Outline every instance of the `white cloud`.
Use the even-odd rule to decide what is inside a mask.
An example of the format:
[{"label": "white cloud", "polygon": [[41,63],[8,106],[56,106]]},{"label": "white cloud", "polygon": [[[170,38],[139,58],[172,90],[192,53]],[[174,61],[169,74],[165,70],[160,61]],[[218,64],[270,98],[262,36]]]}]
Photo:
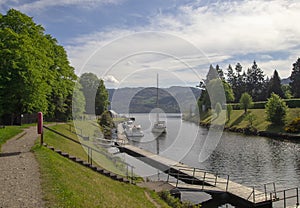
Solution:
[{"label": "white cloud", "polygon": [[105,75],[107,76],[102,77],[103,81],[108,82],[114,84],[118,84],[119,82],[114,76],[110,75]]},{"label": "white cloud", "polygon": [[[88,70],[102,74],[109,69],[113,76],[121,81],[121,78],[147,69],[176,71],[177,75],[192,80],[197,79],[187,72],[183,70],[186,62],[197,71],[200,76],[204,76],[210,63],[220,63],[236,56],[257,53],[264,54],[260,60],[255,59],[268,76],[272,75],[274,68],[278,70],[282,78],[290,75],[290,67],[300,53],[300,27],[296,27],[300,18],[300,1],[274,0],[262,1],[254,0],[252,1],[218,1],[217,3],[200,7],[195,5],[181,6],[176,14],[168,14],[160,13],[156,16],[150,18],[150,24],[127,29],[109,28],[105,31],[97,32],[71,40],[67,49],[72,63],[77,70],[81,69]],[[271,53],[275,51],[284,51],[290,53],[288,58],[273,59]],[[254,58],[249,56],[249,60],[240,61],[246,70],[251,65]],[[144,51],[160,52],[162,54],[138,53]],[[145,31],[155,31],[156,33],[138,33]],[[145,84],[145,80],[133,81]]]}]

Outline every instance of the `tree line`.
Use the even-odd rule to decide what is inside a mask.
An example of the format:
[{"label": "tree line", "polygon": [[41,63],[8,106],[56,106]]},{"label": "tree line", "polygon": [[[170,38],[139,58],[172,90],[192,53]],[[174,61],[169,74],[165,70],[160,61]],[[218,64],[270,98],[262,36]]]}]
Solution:
[{"label": "tree line", "polygon": [[[234,68],[230,65],[227,68],[225,73],[218,65],[214,68],[211,64],[205,80],[200,82],[199,87],[203,89],[202,94],[198,102],[200,109],[202,109],[201,105],[202,106],[206,106],[206,111],[211,106],[214,108],[217,102],[224,103],[218,99],[214,101],[214,96],[219,97],[221,95],[213,95],[213,93],[210,94],[208,89],[211,88],[212,89],[217,87],[217,85],[221,85],[224,90],[227,103],[238,103],[241,98],[243,93],[247,92],[251,97],[255,101],[266,101],[273,93],[277,94],[281,98],[300,98],[300,57],[293,65],[289,84],[281,85],[281,79],[277,71],[278,70],[274,70],[273,76],[270,78],[265,75],[263,71],[258,65],[255,60],[251,67],[244,71],[241,64],[238,62]],[[213,90],[216,92],[218,90]]]},{"label": "tree line", "polygon": [[76,103],[73,107],[74,114],[87,113],[91,113],[90,108],[86,106],[91,102],[95,104],[96,113],[98,114],[107,109],[108,101],[107,93],[103,81],[97,78],[96,84],[97,88],[95,93],[97,93],[96,100],[90,100],[87,91],[88,86],[80,78],[78,83],[78,78],[68,60],[66,51],[51,35],[47,34],[42,26],[35,23],[32,18],[14,9],[10,9],[5,15],[0,14],[0,119],[4,123],[9,123],[13,124],[17,118],[24,114],[32,114],[40,111],[44,113],[46,119],[51,120],[67,120],[72,118],[72,103]]}]

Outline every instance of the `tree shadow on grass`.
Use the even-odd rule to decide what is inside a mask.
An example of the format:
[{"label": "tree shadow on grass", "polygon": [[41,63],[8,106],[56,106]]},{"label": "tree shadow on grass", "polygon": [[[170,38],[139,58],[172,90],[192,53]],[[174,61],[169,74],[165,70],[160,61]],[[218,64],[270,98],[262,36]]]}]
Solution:
[{"label": "tree shadow on grass", "polygon": [[234,120],[231,124],[230,127],[240,124],[243,120],[245,116],[245,114],[242,114]]}]

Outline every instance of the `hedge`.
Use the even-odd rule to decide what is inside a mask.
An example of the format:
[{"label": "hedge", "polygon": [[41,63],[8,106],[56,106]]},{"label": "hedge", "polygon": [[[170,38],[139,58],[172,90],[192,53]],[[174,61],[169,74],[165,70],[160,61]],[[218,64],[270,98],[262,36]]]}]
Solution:
[{"label": "hedge", "polygon": [[[300,108],[300,99],[284,99],[284,100],[289,108]],[[267,101],[262,101],[260,102],[253,102],[253,107],[252,105],[251,109],[264,109],[265,107],[265,105]],[[238,103],[231,103],[227,105],[231,105],[234,110],[239,110],[240,108],[240,104]]]}]

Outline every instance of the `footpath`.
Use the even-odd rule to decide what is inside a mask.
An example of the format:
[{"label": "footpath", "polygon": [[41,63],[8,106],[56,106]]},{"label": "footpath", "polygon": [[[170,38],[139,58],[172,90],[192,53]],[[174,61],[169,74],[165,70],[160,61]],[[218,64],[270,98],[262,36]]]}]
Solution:
[{"label": "footpath", "polygon": [[25,130],[25,136],[24,132],[7,141],[2,147],[0,155],[0,208],[29,208],[37,207],[42,208],[44,207],[44,203],[42,199],[42,194],[39,167],[34,155],[30,150],[38,136],[36,127],[31,127]]}]

